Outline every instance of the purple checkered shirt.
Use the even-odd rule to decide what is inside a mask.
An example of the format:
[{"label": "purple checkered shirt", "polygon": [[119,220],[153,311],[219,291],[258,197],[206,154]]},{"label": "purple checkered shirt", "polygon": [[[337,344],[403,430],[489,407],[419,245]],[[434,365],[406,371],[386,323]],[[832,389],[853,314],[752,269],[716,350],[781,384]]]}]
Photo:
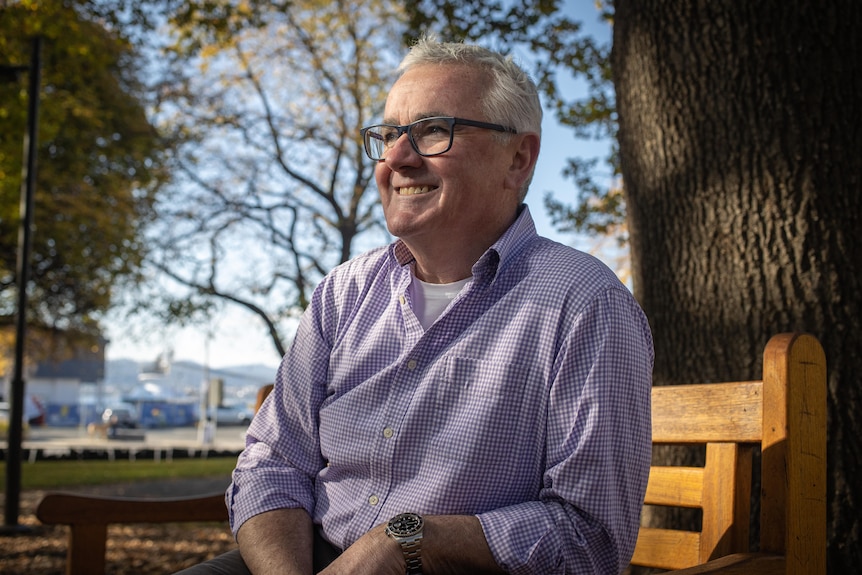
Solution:
[{"label": "purple checkered shirt", "polygon": [[472,280],[426,332],[411,310],[411,254],[401,242],[364,254],[334,269],[319,285],[277,374],[274,390],[251,425],[227,495],[233,532],[252,516],[276,508],[305,508],[332,543],[344,549],[370,529],[405,510],[425,514],[470,514],[478,516],[495,559],[509,573],[548,574],[564,573],[617,574],[628,562],[634,547],[650,459],[650,393],[653,352],[648,322],[629,291],[596,258],[538,236],[527,207],[513,225],[474,265]]}]

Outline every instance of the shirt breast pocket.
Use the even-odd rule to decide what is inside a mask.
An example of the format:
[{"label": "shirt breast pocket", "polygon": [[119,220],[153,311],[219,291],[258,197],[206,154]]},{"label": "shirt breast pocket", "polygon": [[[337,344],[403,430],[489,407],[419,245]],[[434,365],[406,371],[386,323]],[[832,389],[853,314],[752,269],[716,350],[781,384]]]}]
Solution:
[{"label": "shirt breast pocket", "polygon": [[[526,435],[531,427],[538,424],[534,398],[525,393],[530,369],[525,365],[452,357],[446,363],[442,378],[435,382],[434,421],[432,428],[434,450],[438,456],[482,466],[498,466],[516,451],[533,443]],[[531,412],[531,421],[524,421],[524,415]]]}]

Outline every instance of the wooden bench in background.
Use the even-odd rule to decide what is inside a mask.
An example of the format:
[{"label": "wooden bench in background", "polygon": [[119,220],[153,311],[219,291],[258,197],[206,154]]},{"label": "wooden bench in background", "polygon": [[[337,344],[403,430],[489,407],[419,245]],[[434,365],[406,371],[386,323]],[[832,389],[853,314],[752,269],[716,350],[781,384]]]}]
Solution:
[{"label": "wooden bench in background", "polygon": [[[702,508],[702,528],[696,532],[641,527],[632,564],[674,570],[677,575],[701,575],[719,573],[726,575],[826,575],[826,372],[824,352],[815,337],[798,334],[779,334],[770,340],[764,352],[762,379],[758,381],[655,387],[652,394],[653,440],[655,444],[704,444],[706,451],[706,467],[652,467],[645,504]],[[227,515],[222,495],[190,499],[147,501],[49,494],[40,503],[37,515],[43,523],[70,525],[66,574],[72,575],[104,573],[107,523],[226,520]],[[760,552],[748,553],[753,452],[756,447],[761,448]]]},{"label": "wooden bench in background", "polygon": [[[763,355],[763,373],[761,381],[655,387],[652,394],[653,444],[705,444],[706,458],[705,467],[652,467],[645,502],[649,505],[677,506],[702,509],[702,525],[699,533],[641,527],[632,564],[677,570],[677,575],[725,574],[796,575],[826,575],[826,371],[824,351],[814,336],[782,333],[769,340]],[[750,504],[752,477],[752,457],[755,447],[761,448],[760,551],[749,554]]]},{"label": "wooden bench in background", "polygon": [[66,567],[66,575],[97,575],[105,573],[105,558],[108,524],[195,522],[227,522],[228,516],[223,493],[197,497],[152,499],[93,496],[61,493],[49,493],[41,501],[37,510],[37,516],[43,523],[69,525],[69,531]]}]

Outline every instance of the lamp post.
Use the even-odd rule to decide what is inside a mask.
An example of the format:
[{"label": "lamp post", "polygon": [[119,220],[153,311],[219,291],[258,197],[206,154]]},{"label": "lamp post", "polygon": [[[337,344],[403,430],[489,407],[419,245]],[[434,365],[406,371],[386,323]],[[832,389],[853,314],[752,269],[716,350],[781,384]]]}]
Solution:
[{"label": "lamp post", "polygon": [[13,377],[11,383],[10,419],[7,442],[5,507],[4,512],[4,531],[23,530],[19,523],[20,506],[23,415],[25,383],[23,375],[24,353],[26,329],[27,287],[29,280],[33,202],[36,172],[38,115],[41,72],[41,37],[35,37],[32,42],[31,62],[29,67],[2,66],[1,71],[14,73],[29,69],[28,119],[28,128],[24,143],[24,157],[23,162],[16,280],[18,292],[16,339]]}]

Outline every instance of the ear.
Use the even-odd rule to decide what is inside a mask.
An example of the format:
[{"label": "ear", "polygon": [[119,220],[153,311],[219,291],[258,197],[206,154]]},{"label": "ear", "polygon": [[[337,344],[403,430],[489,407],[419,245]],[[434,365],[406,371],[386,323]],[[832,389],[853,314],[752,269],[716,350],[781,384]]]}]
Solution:
[{"label": "ear", "polygon": [[537,160],[540,148],[540,136],[535,133],[530,132],[514,135],[507,148],[511,154],[511,160],[505,182],[507,189],[519,190],[531,175]]}]

